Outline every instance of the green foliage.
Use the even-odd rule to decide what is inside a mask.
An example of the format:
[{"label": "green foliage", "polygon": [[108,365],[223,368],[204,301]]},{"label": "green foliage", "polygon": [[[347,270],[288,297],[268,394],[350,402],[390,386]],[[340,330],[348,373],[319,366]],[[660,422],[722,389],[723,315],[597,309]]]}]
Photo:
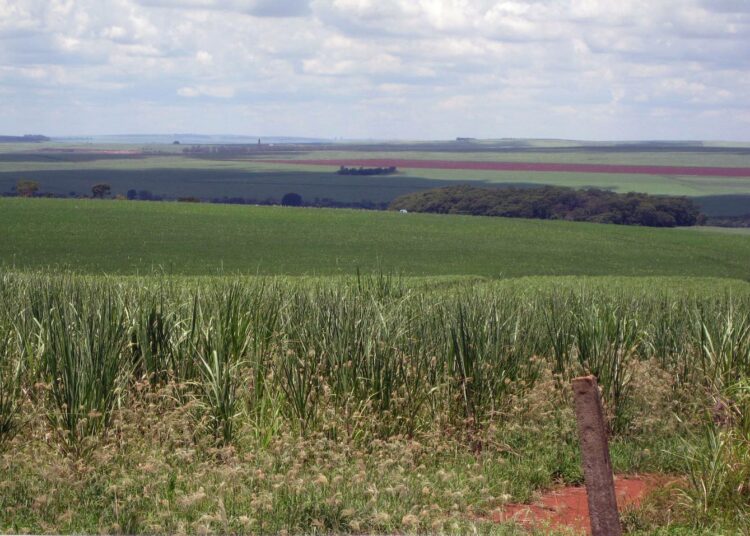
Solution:
[{"label": "green foliage", "polygon": [[543,221],[342,210],[281,210],[271,207],[241,207],[200,204],[95,202],[84,200],[0,199],[0,227],[5,233],[0,245],[0,263],[26,269],[54,266],[90,273],[151,273],[155,271],[182,274],[244,273],[249,274],[355,274],[358,268],[367,273],[379,270],[407,275],[473,275],[509,277],[531,275],[669,275],[750,278],[750,240],[740,235],[555,221]]},{"label": "green foliage", "polygon": [[12,340],[10,334],[0,331],[0,448],[17,433],[19,425],[19,415],[21,411],[22,397],[23,377],[25,362],[22,357],[11,351]]},{"label": "green foliage", "polygon": [[458,214],[543,219],[557,219],[655,227],[692,226],[699,222],[699,209],[689,198],[654,196],[633,193],[621,194],[595,189],[576,190],[558,187],[489,189],[464,185],[441,188],[405,195],[394,200],[389,207],[394,210],[448,214]]},{"label": "green foliage", "polygon": [[209,317],[204,316],[201,307],[198,319],[200,327],[195,353],[198,358],[203,396],[209,408],[211,428],[216,439],[227,445],[232,439],[234,430],[234,421],[238,413],[240,404],[238,390],[243,381],[241,370],[252,340],[250,333],[251,325],[251,318],[248,313],[249,302],[239,286],[233,285],[225,292],[212,296],[212,300],[217,300],[210,309]]},{"label": "green foliage", "polygon": [[32,197],[39,190],[39,186],[38,182],[31,180],[23,179],[19,179],[16,183],[15,189],[17,194],[23,197]]},{"label": "green foliage", "polygon": [[111,186],[107,183],[98,183],[91,187],[92,197],[102,199],[110,195],[111,191]]},{"label": "green foliage", "polygon": [[747,374],[740,376],[740,380],[726,386],[717,397],[712,412],[704,420],[704,425],[698,431],[690,432],[679,453],[687,475],[688,485],[683,491],[683,499],[699,523],[707,517],[730,517],[733,522],[741,521],[746,529],[750,527],[746,516],[750,511],[750,418],[750,385]]},{"label": "green foliage", "polygon": [[284,206],[301,206],[303,202],[302,197],[298,194],[293,192],[285,193],[281,200],[281,204]]},{"label": "green foliage", "polygon": [[49,385],[48,396],[52,409],[47,415],[64,448],[76,451],[88,447],[84,440],[103,433],[111,421],[112,412],[123,396],[122,390],[131,376],[130,364],[125,349],[128,342],[124,311],[113,290],[86,292],[86,286],[75,289],[67,296],[51,292],[55,287],[48,288],[47,314],[37,320],[43,327],[46,338],[41,354],[41,367],[44,379]]},{"label": "green foliage", "polygon": [[[683,501],[697,526],[747,527],[747,495],[739,480],[748,478],[747,370],[739,352],[750,337],[743,320],[750,309],[750,286],[721,280],[650,278],[527,278],[503,281],[405,278],[379,274],[351,278],[109,277],[6,273],[0,276],[0,332],[8,335],[0,353],[26,371],[18,376],[13,449],[3,449],[0,479],[0,530],[20,532],[74,532],[176,532],[180,526],[190,531],[264,533],[313,527],[344,532],[469,530],[507,500],[530,500],[535,490],[582,481],[568,379],[587,371],[599,374],[612,430],[612,457],[617,471],[684,471],[688,478]],[[727,412],[706,438],[694,430],[705,419],[706,395],[716,388]],[[678,459],[663,453],[675,450],[677,433],[686,441]],[[683,430],[674,422],[673,411],[687,424]]]},{"label": "green foliage", "polygon": [[447,321],[450,338],[448,363],[454,379],[462,415],[472,422],[482,422],[490,415],[501,410],[510,386],[519,381],[534,384],[538,374],[535,356],[540,347],[535,346],[540,342],[536,335],[537,326],[533,324],[533,317],[526,315],[525,307],[516,308],[511,302],[503,300],[491,301],[488,309],[470,297],[458,304],[455,314],[449,311]]},{"label": "green foliage", "polygon": [[[635,365],[643,360],[661,357],[659,366],[685,383],[721,387],[732,377],[749,375],[746,358],[750,335],[745,319],[748,309],[748,289],[734,297],[698,298],[688,293],[607,292],[594,286],[554,288],[487,284],[422,294],[403,281],[381,276],[361,277],[352,280],[301,284],[262,279],[205,281],[180,286],[175,279],[163,279],[150,288],[131,283],[120,285],[68,277],[15,276],[6,280],[6,293],[17,292],[12,302],[23,304],[19,314],[8,313],[0,327],[22,335],[12,355],[33,367],[39,354],[39,369],[49,387],[52,423],[63,431],[72,446],[105,430],[127,382],[145,379],[156,389],[171,381],[190,386],[205,406],[208,422],[215,438],[225,444],[232,442],[236,422],[243,412],[254,419],[266,419],[268,408],[277,408],[303,431],[318,428],[326,407],[365,407],[375,415],[390,415],[377,428],[360,430],[366,434],[414,433],[433,422],[472,422],[478,427],[506,407],[508,397],[534,385],[546,363],[563,378],[586,371],[598,376],[615,433],[628,433],[632,426],[631,387]],[[665,358],[658,340],[683,341]],[[690,321],[664,323],[678,309]],[[692,363],[692,374],[685,375],[685,363]]]},{"label": "green foliage", "polygon": [[397,173],[397,169],[395,166],[366,168],[362,167],[348,167],[341,165],[336,174],[343,175],[363,175],[368,176],[393,174]]},{"label": "green foliage", "polygon": [[[657,524],[630,524],[644,534],[737,534],[750,530],[748,367],[750,292],[750,243],[745,235],[501,219],[179,204],[1,199],[0,210],[0,428],[0,533],[272,533],[289,532],[521,534],[521,528],[487,522],[494,509],[509,501],[530,501],[537,491],[582,480],[568,381],[574,375],[593,371],[599,376],[612,431],[611,450],[616,472],[660,472],[685,474],[680,502],[663,504]],[[164,155],[130,158],[48,153],[0,156],[0,191],[30,174],[56,193],[83,192],[104,179],[119,193],[209,197],[275,197],[293,190],[308,199],[389,200],[396,195],[461,180],[568,185],[679,194],[748,192],[748,180],[594,174],[477,172],[438,170],[406,170],[398,178],[339,176],[331,169]],[[499,152],[471,142],[450,158],[620,163],[747,165],[747,156],[737,152],[557,150]],[[352,275],[331,278],[142,276],[153,272],[176,274]],[[445,158],[420,147],[400,147],[395,157]],[[142,274],[132,277],[52,275],[67,268],[87,274]],[[393,147],[356,148],[366,156]],[[560,277],[564,274],[625,277]]]},{"label": "green foliage", "polygon": [[631,309],[632,305],[623,300],[618,303],[613,303],[603,299],[601,303],[593,304],[584,302],[578,304],[574,311],[575,318],[574,325],[576,354],[583,368],[597,377],[607,404],[612,415],[611,425],[614,432],[623,432],[627,426],[626,403],[629,398],[631,368],[629,363],[635,356],[641,333],[639,329],[635,311]]},{"label": "green foliage", "polygon": [[743,310],[739,310],[732,306],[718,314],[714,308],[700,308],[700,316],[698,320],[700,329],[698,343],[702,351],[699,365],[703,370],[704,376],[711,379],[711,385],[715,390],[720,391],[726,386],[731,385],[739,378],[744,378],[750,376],[750,312]]},{"label": "green foliage", "polygon": [[135,375],[147,375],[152,384],[156,385],[165,383],[169,379],[170,365],[175,361],[174,347],[170,339],[174,328],[172,316],[163,313],[163,303],[158,306],[146,307],[139,309],[137,317],[131,319],[132,325],[130,348],[135,368]]}]

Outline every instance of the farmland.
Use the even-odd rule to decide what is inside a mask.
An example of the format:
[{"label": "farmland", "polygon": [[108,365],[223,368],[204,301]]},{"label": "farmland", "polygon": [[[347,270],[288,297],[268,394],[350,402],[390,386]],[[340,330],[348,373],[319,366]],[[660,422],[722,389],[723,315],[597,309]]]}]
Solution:
[{"label": "farmland", "polygon": [[[744,420],[750,401],[745,381],[750,370],[750,288],[746,282],[696,278],[534,278],[483,282],[455,279],[409,280],[382,274],[316,279],[147,276],[123,278],[8,272],[0,277],[0,344],[3,350],[0,408],[0,527],[9,532],[305,532],[311,525],[322,532],[472,532],[519,535],[521,528],[489,521],[490,514],[509,503],[530,501],[538,490],[582,481],[568,379],[586,370],[597,374],[602,385],[612,436],[612,457],[616,473],[661,473],[685,475],[681,489],[625,514],[626,529],[651,534],[664,524],[699,534],[748,529],[742,484],[747,479],[745,420],[727,431],[705,413],[719,396],[731,397]],[[736,469],[715,475],[709,463]]]},{"label": "farmland", "polygon": [[92,273],[133,274],[157,271],[194,275],[233,273],[277,275],[353,275],[357,269],[367,273],[379,270],[413,276],[445,275],[469,275],[491,277],[515,277],[527,275],[660,275],[750,278],[750,244],[744,235],[676,229],[660,229],[551,221],[543,221],[342,210],[85,200],[0,199],[0,227],[5,231],[0,246],[0,256],[5,266],[21,269],[57,268]]},{"label": "farmland", "polygon": [[750,536],[750,43],[750,1],[338,0],[0,0],[0,534],[235,536]]},{"label": "farmland", "polygon": [[[192,196],[204,199],[242,198],[256,200],[279,199],[290,191],[300,194],[308,203],[318,199],[328,199],[343,203],[373,202],[385,203],[405,193],[464,182],[476,182],[482,185],[533,185],[548,184],[578,188],[598,187],[620,192],[634,191],[662,195],[686,195],[696,198],[701,205],[707,196],[729,196],[720,207],[709,199],[704,208],[709,214],[740,215],[749,210],[743,196],[750,195],[750,149],[744,146],[662,145],[632,144],[556,146],[552,144],[470,143],[449,142],[442,144],[323,144],[250,147],[243,153],[182,153],[180,146],[82,145],[43,144],[31,150],[15,145],[0,147],[0,192],[9,192],[19,179],[38,180],[43,191],[59,195],[87,195],[93,183],[104,182],[111,184],[113,194],[124,194],[129,190],[147,190],[155,195],[173,199]],[[353,164],[384,161],[399,166],[399,175],[364,177],[342,176],[334,174],[340,164]]]},{"label": "farmland", "polygon": [[127,169],[104,169],[44,170],[0,173],[0,185],[4,184],[6,192],[19,180],[31,176],[41,184],[44,191],[59,195],[88,195],[93,184],[104,182],[110,184],[114,193],[124,195],[129,190],[148,191],[155,195],[173,199],[184,196],[195,196],[204,199],[242,198],[263,201],[269,198],[279,200],[288,192],[298,193],[306,200],[311,202],[317,198],[328,198],[343,202],[355,202],[365,200],[376,202],[387,202],[402,194],[461,182],[449,180],[413,178],[403,176],[359,177],[352,176],[342,177],[332,172],[306,171],[279,169],[244,170],[240,169],[200,169],[150,168],[133,170]]},{"label": "farmland", "polygon": [[[736,534],[750,531],[750,475],[750,236],[745,230],[698,228],[661,229],[567,222],[353,210],[118,200],[1,198],[0,213],[0,533],[417,533],[526,534],[528,528],[500,516],[537,500],[542,492],[583,482],[569,382],[576,375],[595,373],[602,387],[614,472],[659,483],[657,492],[621,515],[628,534]],[[115,145],[106,154],[5,151],[0,159],[0,191],[21,178],[37,179],[46,191],[86,193],[94,182],[109,181],[115,193],[141,189],[168,196],[271,198],[293,190],[309,199],[333,194],[353,200],[466,181],[484,184],[553,182],[669,193],[711,194],[714,210],[741,213],[750,185],[747,177],[595,172],[402,168],[397,176],[336,176],[333,164],[293,163],[293,159],[386,158],[431,159],[446,152],[352,148],[284,149],[283,163],[277,154],[239,157],[186,157],[170,146],[161,154],[125,154]],[[454,151],[450,160],[552,163],[745,168],[747,156],[738,148],[640,152],[609,148],[576,150],[551,144],[524,150]],[[541,526],[536,531],[547,535],[557,527]]]},{"label": "farmland", "polygon": [[[457,160],[409,159],[392,158],[390,159],[352,158],[317,160],[298,159],[293,162],[305,165],[328,166],[338,166],[343,164],[369,166],[392,166],[404,168],[444,169],[461,170],[527,171],[550,172],[636,174],[677,176],[730,177],[750,178],[750,167],[720,167],[637,165],[615,164],[524,162],[505,162]],[[271,160],[270,163],[284,163],[284,160]]]}]

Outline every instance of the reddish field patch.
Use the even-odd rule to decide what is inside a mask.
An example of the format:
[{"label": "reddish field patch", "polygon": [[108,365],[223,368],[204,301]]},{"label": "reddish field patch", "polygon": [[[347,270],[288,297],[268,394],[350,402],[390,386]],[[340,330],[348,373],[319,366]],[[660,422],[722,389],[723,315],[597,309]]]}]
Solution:
[{"label": "reddish field patch", "polygon": [[[93,154],[116,155],[140,155],[144,153],[140,150],[122,149],[123,150],[103,149],[79,148],[44,148],[37,152],[51,153],[72,154]],[[38,151],[29,151],[33,153]]]},{"label": "reddish field patch", "polygon": [[386,167],[438,169],[476,170],[555,172],[626,174],[725,177],[750,177],[750,167],[718,167],[630,165],[588,164],[514,162],[488,162],[408,159],[355,159],[351,160],[335,159],[310,159],[308,160],[261,160],[261,162],[305,165],[340,166]]},{"label": "reddish field patch", "polygon": [[[540,528],[549,527],[557,529],[570,529],[576,533],[587,534],[591,532],[586,491],[584,487],[571,486],[554,490],[545,494],[534,504],[507,504],[492,513],[490,519],[496,522],[506,522],[513,521],[523,526]],[[634,477],[616,477],[615,486],[618,505],[621,512],[628,507],[637,506],[651,492],[670,483],[662,476],[650,475]]]}]

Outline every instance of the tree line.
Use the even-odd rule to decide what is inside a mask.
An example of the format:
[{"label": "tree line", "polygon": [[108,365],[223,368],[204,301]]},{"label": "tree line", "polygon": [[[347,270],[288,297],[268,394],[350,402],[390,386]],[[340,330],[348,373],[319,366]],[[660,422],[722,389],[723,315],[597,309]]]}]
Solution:
[{"label": "tree line", "polygon": [[390,205],[390,210],[406,210],[412,212],[420,212],[563,220],[659,227],[692,226],[701,223],[705,220],[696,204],[687,197],[657,196],[640,193],[621,194],[599,189],[576,190],[571,188],[548,186],[533,188],[484,188],[465,185],[440,188],[404,195],[394,200]]},{"label": "tree line", "polygon": [[110,199],[134,201],[172,201],[198,203],[206,202],[217,204],[264,205],[274,205],[325,208],[353,208],[371,210],[387,210],[388,202],[378,202],[365,199],[357,201],[340,201],[333,199],[316,197],[311,200],[304,199],[301,195],[294,192],[288,192],[280,198],[270,197],[263,198],[232,196],[214,197],[205,199],[191,195],[168,197],[154,193],[148,190],[129,189],[124,195],[120,193],[113,196],[111,186],[106,183],[96,183],[91,188],[91,196],[72,191],[67,194],[58,194],[42,191],[38,182],[33,180],[22,179],[17,182],[10,192],[3,192],[0,196],[7,197],[67,198],[79,198]]},{"label": "tree line", "polygon": [[[22,179],[17,181],[15,186],[11,190],[11,192],[2,195],[6,196],[33,197],[86,197],[80,195],[76,192],[70,192],[67,196],[57,194],[47,193],[40,191],[40,186],[37,181],[25,179]],[[96,183],[91,188],[91,197],[96,198],[103,199],[107,197],[111,194],[111,186],[106,183]]]},{"label": "tree line", "polygon": [[188,155],[229,155],[248,154],[256,152],[262,147],[260,144],[255,145],[241,144],[234,144],[230,145],[193,145],[182,149],[183,154]]},{"label": "tree line", "polygon": [[362,167],[347,167],[342,165],[336,173],[340,175],[360,175],[364,176],[377,175],[385,175],[397,173],[397,169],[395,166],[366,168]]},{"label": "tree line", "polygon": [[50,141],[52,140],[50,138],[43,135],[27,135],[29,134],[21,136],[0,136],[0,143],[38,143]]}]

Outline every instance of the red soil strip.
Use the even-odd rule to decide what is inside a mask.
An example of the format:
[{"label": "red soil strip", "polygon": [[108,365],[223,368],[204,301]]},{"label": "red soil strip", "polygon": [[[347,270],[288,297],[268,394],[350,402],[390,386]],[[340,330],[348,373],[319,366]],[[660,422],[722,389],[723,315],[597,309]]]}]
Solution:
[{"label": "red soil strip", "polygon": [[125,155],[138,155],[143,153],[138,150],[94,150],[92,151],[88,151],[96,154]]},{"label": "red soil strip", "polygon": [[355,159],[351,160],[335,159],[311,159],[309,160],[257,160],[261,162],[286,164],[332,166],[340,166],[389,167],[439,169],[517,171],[558,172],[619,174],[634,174],[723,177],[750,177],[750,167],[717,167],[638,165],[582,164],[552,163],[516,162],[489,162],[409,159]]},{"label": "red soil strip", "polygon": [[[493,522],[506,522],[513,521],[523,526],[541,528],[548,527],[560,530],[569,529],[577,533],[591,534],[586,489],[582,487],[571,486],[552,491],[544,495],[535,504],[508,504],[490,514]],[[658,488],[664,486],[667,482],[663,476],[643,476],[639,477],[615,477],[615,487],[618,505],[621,512],[625,508],[639,505],[648,494]]]},{"label": "red soil strip", "polygon": [[[38,152],[72,154],[94,154],[117,155],[137,155],[144,154],[139,150],[121,150],[78,148],[45,148]],[[37,151],[28,151],[32,153]]]}]

